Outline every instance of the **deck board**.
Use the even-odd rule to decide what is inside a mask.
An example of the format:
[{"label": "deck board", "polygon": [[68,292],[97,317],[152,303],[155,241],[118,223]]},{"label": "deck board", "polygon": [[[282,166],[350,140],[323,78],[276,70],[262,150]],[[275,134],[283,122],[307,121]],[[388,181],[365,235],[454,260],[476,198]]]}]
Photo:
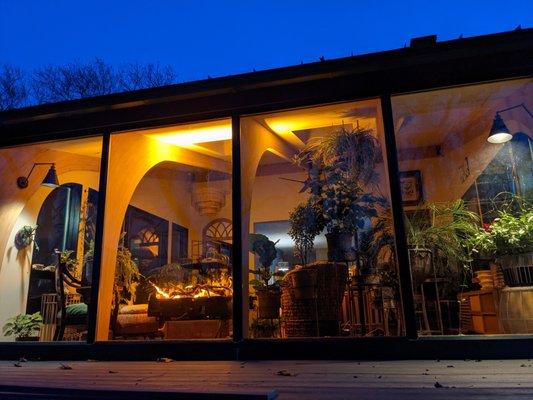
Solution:
[{"label": "deck board", "polygon": [[[259,361],[247,362],[225,361],[199,362],[136,362],[78,361],[66,362],[72,369],[68,370],[60,369],[60,362],[22,362],[20,367],[15,367],[13,362],[0,361],[0,384],[5,385],[25,385],[84,389],[89,388],[120,390],[181,391],[179,392],[262,394],[277,390],[280,399],[343,399],[347,398],[368,399],[386,399],[393,395],[411,399],[426,398],[438,399],[451,398],[464,399],[491,398],[533,398],[533,360],[458,361],[442,361],[386,361],[382,362],[332,361]],[[287,371],[290,376],[277,375],[282,370]],[[443,388],[434,388],[437,381]]]}]

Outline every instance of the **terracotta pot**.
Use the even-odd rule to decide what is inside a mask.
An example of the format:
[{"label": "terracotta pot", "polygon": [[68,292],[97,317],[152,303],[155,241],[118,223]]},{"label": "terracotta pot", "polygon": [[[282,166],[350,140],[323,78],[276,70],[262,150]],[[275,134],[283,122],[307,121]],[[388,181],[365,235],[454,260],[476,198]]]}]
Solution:
[{"label": "terracotta pot", "polygon": [[37,336],[29,336],[27,337],[19,337],[15,338],[15,341],[19,342],[32,341],[39,341],[39,337]]},{"label": "terracotta pot", "polygon": [[304,269],[291,272],[290,276],[291,278],[291,285],[294,291],[294,295],[296,299],[312,299],[316,298],[316,293],[317,271],[310,269]]},{"label": "terracotta pot", "polygon": [[352,244],[353,235],[349,233],[327,233],[326,235],[328,251],[328,260],[333,262],[352,261],[356,260],[356,254]]},{"label": "terracotta pot", "polygon": [[279,288],[270,288],[266,289],[261,289],[257,291],[258,305],[258,319],[275,319],[279,318],[279,311],[281,304],[280,296],[280,292]]}]

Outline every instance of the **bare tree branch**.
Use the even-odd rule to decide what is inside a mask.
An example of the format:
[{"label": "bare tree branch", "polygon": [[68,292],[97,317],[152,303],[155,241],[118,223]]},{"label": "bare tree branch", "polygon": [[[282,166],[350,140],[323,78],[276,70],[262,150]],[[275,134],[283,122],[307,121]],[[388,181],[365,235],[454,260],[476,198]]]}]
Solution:
[{"label": "bare tree branch", "polygon": [[49,103],[78,99],[114,93],[168,85],[176,81],[176,76],[171,66],[162,66],[156,63],[142,64],[136,63],[126,64],[117,69],[97,57],[92,61],[86,63],[76,62],[58,66],[50,65],[35,69],[27,80],[21,69],[8,65],[0,66],[0,111],[25,106],[31,102],[36,104]]},{"label": "bare tree branch", "polygon": [[72,63],[62,66],[48,66],[35,70],[32,76],[32,89],[33,95],[38,103],[46,103],[77,99],[108,94],[115,92],[117,88],[116,83],[117,78],[112,66],[108,65],[102,60],[97,58],[93,61],[84,64],[79,62]]},{"label": "bare tree branch", "polygon": [[26,87],[25,77],[23,72],[20,68],[5,64],[0,67],[0,111],[4,111],[10,109],[25,106],[28,96],[28,91]]},{"label": "bare tree branch", "polygon": [[162,66],[158,64],[151,63],[147,64],[132,63],[122,66],[118,72],[117,76],[118,78],[117,82],[119,91],[129,91],[147,88],[163,86],[174,83],[176,80],[176,76],[171,66]]}]

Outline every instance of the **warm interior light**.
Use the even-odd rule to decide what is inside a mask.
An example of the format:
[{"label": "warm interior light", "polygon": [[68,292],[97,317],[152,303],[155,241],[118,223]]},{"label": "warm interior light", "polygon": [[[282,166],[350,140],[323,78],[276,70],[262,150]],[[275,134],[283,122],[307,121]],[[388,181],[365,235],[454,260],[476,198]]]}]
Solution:
[{"label": "warm interior light", "polygon": [[223,125],[193,129],[173,131],[154,135],[156,139],[166,143],[178,146],[188,146],[211,142],[230,140],[232,136],[231,124]]},{"label": "warm interior light", "polygon": [[505,124],[499,113],[496,113],[489,135],[487,139],[488,143],[499,144],[504,143],[512,139],[512,135],[511,135],[509,130]]},{"label": "warm interior light", "polygon": [[504,132],[499,132],[497,133],[491,134],[487,139],[488,142],[495,144],[499,144],[504,143],[512,139],[512,135],[508,133]]}]

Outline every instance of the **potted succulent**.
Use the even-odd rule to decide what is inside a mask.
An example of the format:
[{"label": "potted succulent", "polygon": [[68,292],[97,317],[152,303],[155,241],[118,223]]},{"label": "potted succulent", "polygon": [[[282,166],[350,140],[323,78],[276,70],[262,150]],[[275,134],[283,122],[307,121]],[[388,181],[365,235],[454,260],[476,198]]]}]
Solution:
[{"label": "potted succulent", "polygon": [[39,339],[38,333],[40,330],[43,320],[39,312],[32,314],[20,314],[9,319],[3,327],[3,334],[6,336],[14,336],[16,341],[38,341]]},{"label": "potted succulent", "polygon": [[275,246],[276,243],[271,241],[265,235],[259,234],[250,234],[249,239],[249,245],[250,251],[259,256],[259,267],[255,269],[250,269],[250,273],[257,277],[249,282],[255,289],[258,301],[258,319],[275,319],[279,318],[280,299],[280,291],[279,284],[275,278],[283,277],[284,272],[271,272],[270,266],[277,256],[277,252]]},{"label": "potted succulent", "polygon": [[335,132],[312,141],[295,157],[294,162],[308,170],[308,177],[301,191],[309,191],[311,196],[309,201],[320,213],[323,226],[326,230],[326,237],[328,245],[328,260],[333,261],[353,261],[355,257],[355,251],[352,247],[353,238],[358,229],[364,227],[365,221],[377,215],[375,204],[380,201],[377,197],[363,191],[367,186],[376,182],[378,176],[374,167],[382,160],[381,149],[379,143],[370,130],[358,127],[350,130],[344,126]]},{"label": "potted succulent", "polygon": [[513,211],[509,208],[499,211],[498,216],[493,223],[483,229],[480,229],[473,239],[473,253],[485,252],[493,256],[501,266],[503,271],[505,283],[509,286],[533,286],[533,206],[522,203],[518,210]]}]

